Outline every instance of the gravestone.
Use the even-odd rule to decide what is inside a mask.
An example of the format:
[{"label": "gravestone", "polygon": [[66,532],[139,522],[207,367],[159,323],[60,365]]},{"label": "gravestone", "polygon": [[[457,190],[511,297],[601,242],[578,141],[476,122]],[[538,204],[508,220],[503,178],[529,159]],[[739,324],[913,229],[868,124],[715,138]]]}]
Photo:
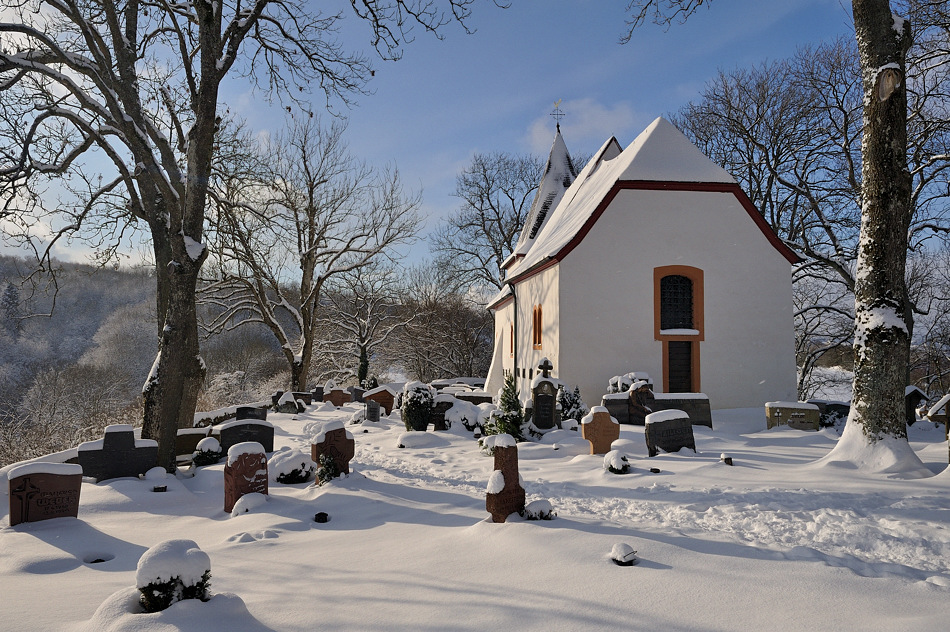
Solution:
[{"label": "gravestone", "polygon": [[654,413],[667,410],[679,410],[687,413],[693,425],[703,425],[712,429],[712,422],[711,409],[708,397],[702,393],[656,393],[651,408]]},{"label": "gravestone", "polygon": [[299,404],[293,392],[284,392],[277,402],[276,407],[277,412],[284,414],[296,414],[303,412],[304,408],[301,401]]},{"label": "gravestone", "polygon": [[364,402],[369,401],[377,402],[385,411],[386,415],[390,415],[395,403],[395,395],[387,386],[382,386],[375,389],[371,389],[363,394]]},{"label": "gravestone", "polygon": [[206,427],[177,429],[176,437],[176,455],[181,456],[187,455],[189,458],[194,452],[199,442],[203,439],[209,436],[212,431],[212,427]]},{"label": "gravestone", "polygon": [[462,393],[458,393],[454,396],[458,399],[477,405],[484,403],[492,403],[492,396],[483,391],[478,390]]},{"label": "gravestone", "polygon": [[691,421],[685,411],[673,410],[665,410],[647,415],[645,423],[645,437],[649,457],[656,456],[660,450],[667,452],[677,452],[684,447],[689,448],[696,452],[695,441]]},{"label": "gravestone", "polygon": [[28,463],[10,469],[7,474],[9,481],[9,523],[11,527],[21,523],[32,522],[61,517],[77,517],[83,472],[81,466],[75,464],[55,463]]},{"label": "gravestone", "polygon": [[548,373],[553,369],[553,364],[546,358],[544,358],[537,368],[543,373],[535,381],[532,388],[533,406],[533,417],[532,422],[538,429],[545,430],[555,428],[555,417],[557,386]]},{"label": "gravestone", "polygon": [[445,418],[445,414],[453,405],[450,395],[437,395],[430,414],[430,422],[433,426],[433,431],[448,431],[448,425]]},{"label": "gravestone", "polygon": [[312,392],[305,391],[303,392],[293,392],[293,396],[295,400],[299,400],[305,405],[312,405]]},{"label": "gravestone", "polygon": [[324,388],[321,384],[320,386],[315,386],[312,391],[312,401],[320,402],[324,401]]},{"label": "gravestone", "polygon": [[224,470],[224,511],[230,513],[233,509],[235,504],[242,496],[252,493],[268,494],[267,458],[262,445],[255,442],[244,442],[231,446],[227,454],[227,460]]},{"label": "gravestone", "polygon": [[611,444],[620,437],[620,427],[618,422],[612,418],[606,408],[596,405],[581,421],[582,437],[591,443],[591,454],[597,454],[604,455],[611,450]]},{"label": "gravestone", "polygon": [[[493,523],[504,523],[509,515],[523,510],[526,502],[526,491],[521,487],[518,466],[518,451],[516,443],[509,435],[498,435],[498,437],[508,437],[508,441],[496,439],[496,444],[494,450],[494,471],[501,474],[494,474],[489,483],[489,490],[486,496],[486,510],[491,514]],[[503,477],[503,486],[494,487],[498,476]],[[500,443],[510,443],[510,445],[500,445]]]},{"label": "gravestone", "polygon": [[820,413],[818,405],[802,402],[767,402],[765,406],[767,417],[767,428],[772,428],[784,425],[797,430],[818,431],[820,426]]},{"label": "gravestone", "polygon": [[324,394],[324,401],[332,403],[335,407],[340,407],[345,403],[349,403],[349,395],[339,388],[335,388]]},{"label": "gravestone", "polygon": [[276,408],[280,399],[281,399],[285,391],[277,391],[273,393],[271,398],[273,407]]},{"label": "gravestone", "polygon": [[346,390],[349,394],[350,399],[349,400],[350,402],[354,402],[363,403],[363,397],[366,391],[364,389],[354,386],[349,386]]},{"label": "gravestone", "polygon": [[251,419],[229,421],[213,428],[213,434],[217,435],[223,452],[227,451],[236,444],[247,442],[256,442],[262,445],[266,452],[273,452],[274,436],[274,426],[269,422]]},{"label": "gravestone", "polygon": [[311,459],[319,465],[319,459],[321,455],[326,454],[332,458],[340,473],[349,475],[349,463],[355,454],[355,441],[352,435],[346,430],[341,421],[334,421],[326,424],[323,430],[315,437],[311,446]]},{"label": "gravestone", "polygon": [[[656,397],[650,384],[644,380],[637,380],[631,386],[627,394],[628,416],[630,423],[641,426],[645,425],[646,416],[652,412],[656,412],[663,409],[656,406]],[[708,399],[704,399],[707,411],[705,416],[708,420],[711,428],[711,412],[708,411]],[[695,417],[702,418],[698,413]],[[689,418],[693,419],[692,414]]]},{"label": "gravestone", "polygon": [[629,403],[630,399],[628,393],[623,393],[609,393],[602,396],[601,405],[608,410],[609,414],[616,419],[621,424],[636,423],[630,420],[630,407]]},{"label": "gravestone", "polygon": [[103,439],[81,443],[78,447],[78,463],[82,467],[83,475],[95,478],[98,481],[123,477],[136,477],[158,465],[158,445],[156,441],[147,439],[135,439],[132,425],[122,424],[106,426]]},{"label": "gravestone", "polygon": [[268,409],[263,407],[249,406],[238,406],[236,409],[236,420],[242,420],[249,419],[266,420],[267,418]]},{"label": "gravestone", "polygon": [[381,406],[379,402],[370,400],[366,400],[364,403],[365,407],[365,420],[369,422],[380,422],[380,416]]}]

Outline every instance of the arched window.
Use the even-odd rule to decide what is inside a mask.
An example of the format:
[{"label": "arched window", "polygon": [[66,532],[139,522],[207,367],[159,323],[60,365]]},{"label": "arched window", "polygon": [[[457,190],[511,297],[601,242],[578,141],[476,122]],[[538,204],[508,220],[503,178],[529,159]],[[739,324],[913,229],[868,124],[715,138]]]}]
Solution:
[{"label": "arched window", "polygon": [[690,278],[680,275],[668,275],[661,278],[660,283],[660,330],[689,329],[694,329],[693,308],[693,283]]},{"label": "arched window", "polygon": [[535,305],[533,312],[533,349],[542,349],[542,309],[541,305]]},{"label": "arched window", "polygon": [[514,325],[510,323],[509,340],[509,357],[514,357]]}]

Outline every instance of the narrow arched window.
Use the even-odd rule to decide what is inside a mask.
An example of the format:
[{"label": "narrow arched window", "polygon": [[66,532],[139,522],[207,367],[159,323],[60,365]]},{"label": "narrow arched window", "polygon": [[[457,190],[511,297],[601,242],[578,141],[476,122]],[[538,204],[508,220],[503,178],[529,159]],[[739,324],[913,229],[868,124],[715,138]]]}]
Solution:
[{"label": "narrow arched window", "polygon": [[680,275],[663,276],[660,282],[660,330],[685,329],[694,329],[693,308],[693,283],[690,278]]},{"label": "narrow arched window", "polygon": [[514,357],[514,328],[513,324],[510,324],[509,341],[509,357]]},{"label": "narrow arched window", "polygon": [[542,349],[542,307],[539,305],[535,305],[533,312],[533,349]]}]

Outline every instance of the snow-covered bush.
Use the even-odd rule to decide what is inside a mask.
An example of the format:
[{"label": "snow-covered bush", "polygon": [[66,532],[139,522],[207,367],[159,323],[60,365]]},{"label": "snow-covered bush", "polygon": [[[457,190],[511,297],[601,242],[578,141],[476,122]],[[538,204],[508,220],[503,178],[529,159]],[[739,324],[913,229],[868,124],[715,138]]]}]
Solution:
[{"label": "snow-covered bush", "polygon": [[489,456],[493,456],[496,447],[512,447],[516,445],[516,441],[512,435],[505,433],[500,434],[488,435],[478,439],[479,446],[483,453]]},{"label": "snow-covered bush", "polygon": [[319,456],[317,465],[316,474],[317,485],[321,485],[330,481],[340,476],[341,472],[334,459],[329,454],[325,453]]},{"label": "snow-covered bush", "polygon": [[527,520],[553,520],[557,515],[549,501],[545,500],[538,500],[530,502],[518,513]]},{"label": "snow-covered bush", "polygon": [[605,454],[603,465],[604,470],[614,474],[627,474],[630,470],[630,466],[627,456],[618,450],[611,450]]},{"label": "snow-covered bush", "polygon": [[136,573],[136,586],[141,594],[140,601],[145,612],[156,612],[164,610],[177,601],[188,599],[197,599],[208,602],[211,576],[209,556],[201,550],[193,540],[177,539],[161,542],[146,551],[139,560]]},{"label": "snow-covered bush", "polygon": [[562,415],[562,419],[580,420],[590,411],[583,401],[580,393],[579,386],[575,386],[573,391],[569,392],[562,387],[558,391],[558,396],[557,400],[561,407]]},{"label": "snow-covered bush", "polygon": [[406,384],[403,391],[401,410],[401,415],[407,431],[425,431],[428,425],[434,398],[434,390],[428,385],[418,381],[413,381]]},{"label": "snow-covered bush", "polygon": [[224,455],[219,442],[215,437],[206,437],[197,444],[196,449],[192,455],[192,461],[195,466],[204,466],[216,464],[222,459]]},{"label": "snow-covered bush", "polygon": [[312,461],[310,453],[300,449],[284,449],[273,454],[268,463],[268,472],[276,482],[284,484],[294,484],[307,482],[315,474],[316,464]]},{"label": "snow-covered bush", "polygon": [[504,384],[499,394],[499,400],[498,409],[492,412],[489,420],[484,427],[484,435],[490,435],[507,434],[511,436],[517,441],[525,441],[524,431],[522,427],[524,416],[515,380],[514,374],[506,371]]}]

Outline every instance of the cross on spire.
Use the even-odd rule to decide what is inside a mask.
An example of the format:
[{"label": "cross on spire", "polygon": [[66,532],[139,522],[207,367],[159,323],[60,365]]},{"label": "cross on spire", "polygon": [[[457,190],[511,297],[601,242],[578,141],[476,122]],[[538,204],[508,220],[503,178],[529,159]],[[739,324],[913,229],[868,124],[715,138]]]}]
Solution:
[{"label": "cross on spire", "polygon": [[563,99],[558,99],[554,104],[554,111],[550,115],[555,118],[556,122],[557,131],[560,132],[560,119],[564,117],[565,113],[560,110],[560,105]]}]

